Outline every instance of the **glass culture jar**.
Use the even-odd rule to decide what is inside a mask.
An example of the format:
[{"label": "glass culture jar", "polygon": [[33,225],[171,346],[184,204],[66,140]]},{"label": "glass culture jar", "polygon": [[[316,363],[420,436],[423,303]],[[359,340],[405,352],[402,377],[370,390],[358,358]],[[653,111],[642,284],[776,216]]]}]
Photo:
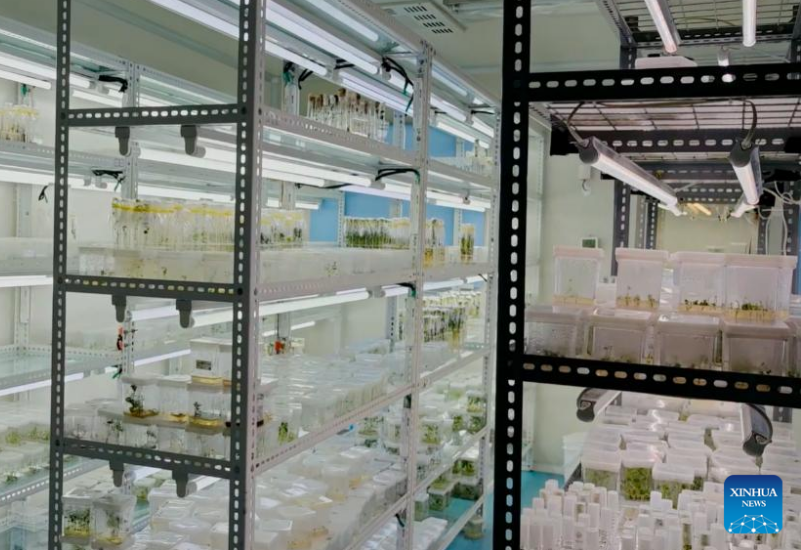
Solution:
[{"label": "glass culture jar", "polygon": [[225,449],[223,431],[223,426],[209,427],[202,427],[193,425],[189,425],[186,429],[186,450],[190,455],[208,458],[217,458],[222,459],[225,455]]},{"label": "glass culture jar", "polygon": [[124,415],[136,418],[146,418],[157,415],[159,412],[158,375],[138,374],[140,375],[122,375],[121,380],[124,390]]},{"label": "glass culture jar", "polygon": [[188,420],[189,406],[189,398],[188,387],[192,378],[188,375],[169,375],[162,378],[158,381],[159,393],[159,397],[161,405],[161,413],[164,420],[172,422],[184,423]]},{"label": "glass culture jar", "polygon": [[134,508],[136,501],[136,497],[132,495],[125,495],[117,493],[109,493],[94,500],[92,511],[92,529],[91,538],[93,547],[105,549],[110,548],[122,548],[127,546],[131,532]]},{"label": "glass culture jar", "polygon": [[208,428],[221,427],[224,422],[224,413],[223,409],[224,399],[224,387],[222,383],[212,384],[193,382],[189,386],[189,422],[191,425]]}]

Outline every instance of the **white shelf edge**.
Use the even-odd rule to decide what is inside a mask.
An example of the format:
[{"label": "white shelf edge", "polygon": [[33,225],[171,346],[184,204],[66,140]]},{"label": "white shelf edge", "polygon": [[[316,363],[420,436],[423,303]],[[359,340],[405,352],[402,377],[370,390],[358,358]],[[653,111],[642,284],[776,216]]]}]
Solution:
[{"label": "white shelf edge", "polygon": [[467,509],[463,515],[452,525],[436,545],[428,550],[445,550],[459,534],[467,523],[484,503],[485,496],[483,494],[471,507]]},{"label": "white shelf edge", "polygon": [[472,435],[468,441],[462,445],[452,457],[448,458],[447,463],[441,465],[427,476],[424,480],[416,484],[414,488],[413,494],[416,494],[422,490],[426,490],[430,484],[434,482],[438,477],[452,468],[454,463],[466,452],[482,441],[487,434],[487,427],[485,426],[482,430]]},{"label": "white shelf edge", "polygon": [[[26,498],[45,489],[49,486],[49,470],[45,470],[47,474],[43,478],[21,483],[20,486],[0,492],[0,505],[6,505],[12,502]],[[65,467],[64,472],[64,482],[95,470],[106,465],[107,462],[100,460],[81,460],[79,464],[72,467]]]},{"label": "white shelf edge", "polygon": [[410,497],[408,492],[389,508],[378,516],[369,521],[365,527],[359,533],[354,539],[344,550],[360,550],[370,537],[405,508]]},{"label": "white shelf edge", "polygon": [[292,457],[313,447],[352,425],[372,415],[385,408],[394,402],[410,394],[415,387],[410,384],[397,389],[386,395],[342,417],[335,419],[324,426],[300,437],[293,442],[282,447],[270,456],[259,461],[255,468],[255,475],[259,475],[264,472],[277,466]]},{"label": "white shelf edge", "polygon": [[490,349],[486,348],[479,350],[469,351],[457,358],[431,371],[422,375],[420,379],[421,385],[421,390],[426,389],[438,380],[449,375],[474,362],[484,358],[489,354]]}]

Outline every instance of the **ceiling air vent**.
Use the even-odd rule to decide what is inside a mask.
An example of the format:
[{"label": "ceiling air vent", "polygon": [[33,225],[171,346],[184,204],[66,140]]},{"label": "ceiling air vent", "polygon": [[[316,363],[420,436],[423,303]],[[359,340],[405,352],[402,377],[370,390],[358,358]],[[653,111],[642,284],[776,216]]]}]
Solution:
[{"label": "ceiling air vent", "polygon": [[428,32],[437,35],[449,35],[463,32],[467,29],[454,17],[450,11],[432,0],[413,2],[396,2],[382,3],[380,6],[411,27],[421,27]]}]

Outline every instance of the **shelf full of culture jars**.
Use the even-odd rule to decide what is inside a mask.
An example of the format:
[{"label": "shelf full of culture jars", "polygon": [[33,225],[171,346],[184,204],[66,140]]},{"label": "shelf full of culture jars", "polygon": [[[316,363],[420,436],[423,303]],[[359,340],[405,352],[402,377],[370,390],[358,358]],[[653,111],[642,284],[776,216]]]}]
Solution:
[{"label": "shelf full of culture jars", "polygon": [[555,271],[553,304],[549,306],[530,306],[527,312],[527,353],[559,357],[582,357],[610,361],[790,376],[798,376],[801,319],[791,317],[789,310],[792,278],[797,261],[796,257],[678,252],[671,256],[665,251],[616,249],[619,265],[615,293],[601,287],[598,276],[603,258],[603,250],[556,247],[554,251]]},{"label": "shelf full of culture jars", "polygon": [[[476,247],[475,242],[476,233],[474,224],[461,224],[458,246],[447,246],[445,223],[441,218],[427,219],[425,236],[424,267],[429,268],[462,263],[466,264],[487,262],[487,250],[483,247]],[[354,248],[387,249],[409,249],[411,233],[411,223],[409,218],[363,218],[347,217],[345,221],[345,243],[347,247]]]},{"label": "shelf full of culture jars", "polygon": [[[724,482],[730,475],[777,475],[784,481],[785,499],[792,500],[800,488],[795,431],[791,424],[774,421],[771,441],[759,457],[745,452],[741,404],[661,398],[656,401],[653,396],[625,394],[621,405],[611,405],[597,418],[585,436],[580,459],[580,474],[577,481],[561,489],[553,481],[532,501],[532,508],[523,511],[522,547],[557,550],[581,542],[583,548],[601,549],[604,540],[613,542],[623,548],[634,548],[637,541],[663,548],[751,548],[763,545],[773,548],[791,548],[797,535],[798,506],[785,504],[784,519],[790,531],[749,527],[747,531],[730,530],[723,519]],[[537,510],[550,510],[546,515]]]},{"label": "shelf full of culture jars", "polygon": [[[113,244],[79,245],[79,272],[86,275],[175,280],[179,281],[198,280],[221,283],[228,283],[233,279],[232,263],[234,224],[233,205],[208,202],[189,202],[162,200],[132,200],[118,199],[113,202],[110,224]],[[267,208],[262,211],[260,256],[262,285],[296,280],[299,273],[314,274],[314,279],[374,274],[380,272],[402,272],[411,270],[411,250],[393,246],[372,247],[370,251],[357,247],[334,247],[309,243],[309,215],[307,211]]]},{"label": "shelf full of culture jars", "polygon": [[[67,437],[214,458],[226,458],[229,450],[232,346],[229,338],[203,337],[190,341],[190,355],[183,357],[180,372],[166,375],[141,372],[124,372],[118,379],[120,399],[99,398],[68,406],[64,412]],[[258,442],[260,457],[270,455],[307,433],[320,429],[332,421],[366,406],[380,402],[409,383],[404,348],[391,353],[389,341],[381,340],[342,350],[338,355],[323,357],[299,353],[296,346],[277,347],[266,342],[261,362],[258,395]]]}]

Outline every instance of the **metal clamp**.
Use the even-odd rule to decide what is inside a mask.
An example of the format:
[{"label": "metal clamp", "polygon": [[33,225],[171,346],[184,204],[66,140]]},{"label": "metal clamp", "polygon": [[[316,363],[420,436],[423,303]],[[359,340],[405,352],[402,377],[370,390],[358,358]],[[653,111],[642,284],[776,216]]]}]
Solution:
[{"label": "metal clamp", "polygon": [[577,418],[583,422],[592,422],[602,411],[616,400],[620,395],[620,391],[589,388],[582,391],[577,400]]},{"label": "metal clamp", "polygon": [[127,297],[124,295],[112,294],[112,305],[114,306],[116,315],[116,320],[118,323],[122,323],[126,321],[127,307]]},{"label": "metal clamp", "polygon": [[179,320],[181,328],[192,328],[194,325],[194,319],[192,315],[192,304],[191,300],[183,299],[176,299],[176,308],[179,313]]},{"label": "metal clamp", "polygon": [[195,125],[181,125],[180,132],[181,136],[184,140],[186,154],[191,156],[200,157],[205,156],[205,148],[199,147],[197,142],[199,135],[198,127]]},{"label": "metal clamp", "polygon": [[131,127],[121,126],[123,127],[115,127],[115,136],[119,143],[119,151],[122,156],[128,156],[130,153]]}]

